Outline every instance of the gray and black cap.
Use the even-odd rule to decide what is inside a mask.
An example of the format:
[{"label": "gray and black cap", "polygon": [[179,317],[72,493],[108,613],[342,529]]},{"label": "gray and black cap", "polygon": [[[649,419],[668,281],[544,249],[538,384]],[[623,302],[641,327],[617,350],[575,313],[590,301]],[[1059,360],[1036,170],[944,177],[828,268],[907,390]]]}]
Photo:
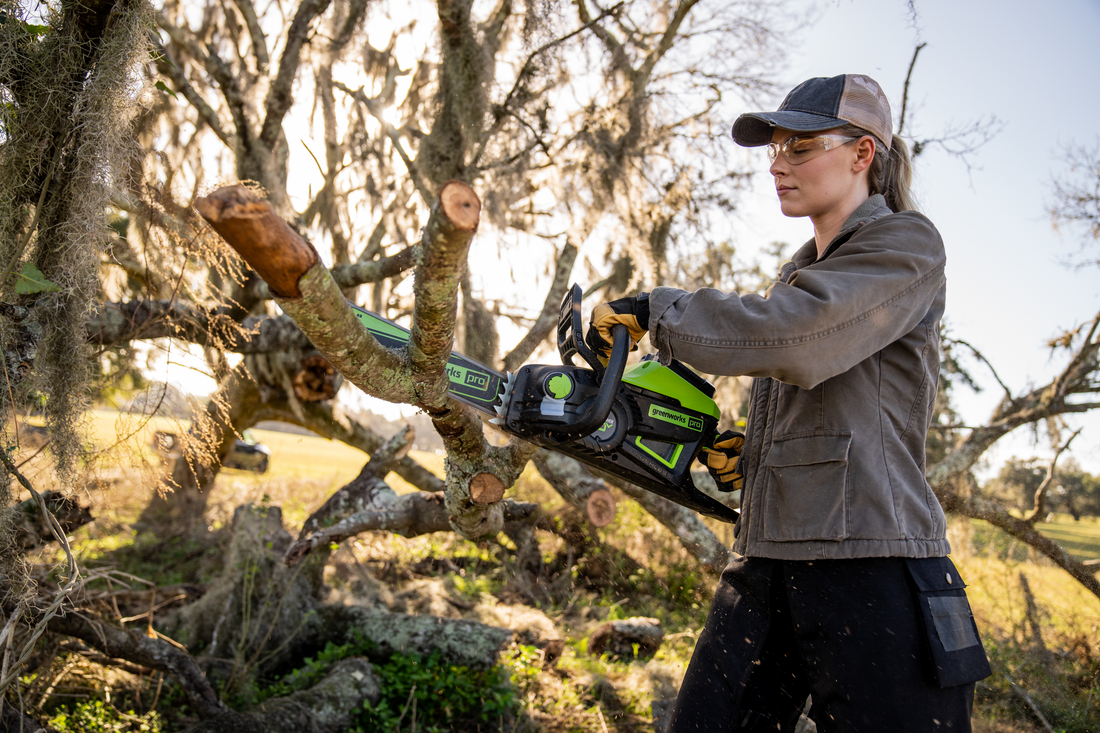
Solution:
[{"label": "gray and black cap", "polygon": [[732,131],[733,139],[740,145],[748,147],[762,146],[771,142],[776,127],[801,132],[818,132],[852,124],[866,130],[876,138],[889,150],[892,140],[892,117],[889,103],[879,84],[866,75],[849,74],[826,78],[814,78],[801,83],[789,93],[777,111],[742,114],[735,122]]}]

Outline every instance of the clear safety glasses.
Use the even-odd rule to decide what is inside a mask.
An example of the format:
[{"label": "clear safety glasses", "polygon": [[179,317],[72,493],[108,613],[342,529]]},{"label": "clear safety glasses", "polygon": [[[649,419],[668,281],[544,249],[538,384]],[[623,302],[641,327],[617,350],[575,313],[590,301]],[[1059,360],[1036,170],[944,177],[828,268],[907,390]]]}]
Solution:
[{"label": "clear safety glasses", "polygon": [[799,165],[820,156],[827,151],[861,138],[852,136],[834,135],[820,135],[811,137],[799,136],[793,136],[780,143],[769,143],[766,148],[770,163],[774,163],[780,152],[790,165]]}]

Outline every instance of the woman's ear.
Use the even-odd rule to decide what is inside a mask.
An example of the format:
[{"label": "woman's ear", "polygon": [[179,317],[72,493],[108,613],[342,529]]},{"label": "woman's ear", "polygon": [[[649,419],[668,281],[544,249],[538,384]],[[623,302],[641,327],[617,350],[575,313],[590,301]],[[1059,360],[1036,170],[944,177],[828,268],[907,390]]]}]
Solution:
[{"label": "woman's ear", "polygon": [[856,157],[853,163],[853,171],[858,173],[868,168],[873,160],[876,149],[876,144],[874,138],[870,136],[863,136],[857,143],[855,147]]}]

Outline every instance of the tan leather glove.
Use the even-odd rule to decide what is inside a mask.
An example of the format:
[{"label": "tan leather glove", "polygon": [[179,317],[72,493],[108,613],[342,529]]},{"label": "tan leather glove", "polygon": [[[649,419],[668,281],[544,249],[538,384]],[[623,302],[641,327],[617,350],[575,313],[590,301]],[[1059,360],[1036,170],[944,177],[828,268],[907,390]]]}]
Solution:
[{"label": "tan leather glove", "polygon": [[611,328],[619,324],[626,325],[630,335],[632,351],[637,349],[637,343],[648,333],[649,307],[649,293],[642,293],[637,296],[620,299],[598,305],[593,310],[590,317],[590,327],[585,337],[585,341],[597,355],[601,362],[606,366],[610,356],[612,345]]},{"label": "tan leather glove", "polygon": [[739,460],[746,439],[743,434],[731,430],[727,430],[715,438],[712,446],[703,448],[698,458],[707,468],[716,483],[719,491],[728,492],[741,490],[743,482],[743,474],[739,469]]}]

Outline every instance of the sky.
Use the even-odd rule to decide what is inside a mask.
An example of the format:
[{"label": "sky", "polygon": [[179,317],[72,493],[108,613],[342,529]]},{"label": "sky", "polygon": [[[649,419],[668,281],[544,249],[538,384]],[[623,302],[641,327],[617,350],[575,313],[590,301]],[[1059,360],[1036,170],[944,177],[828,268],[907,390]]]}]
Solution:
[{"label": "sky", "polygon": [[[1040,5],[1019,0],[916,0],[915,22],[906,3],[898,0],[840,0],[816,5],[821,18],[791,50],[787,88],[814,76],[864,72],[877,80],[893,103],[896,129],[905,75],[916,44],[925,42],[912,76],[907,127],[920,137],[935,137],[939,131],[994,116],[1004,124],[1001,132],[971,158],[971,167],[934,146],[917,158],[915,191],[923,209],[943,235],[948,255],[948,301],[946,320],[952,335],[980,349],[1014,393],[1049,380],[1063,362],[1044,345],[1056,333],[1091,319],[1100,309],[1100,268],[1068,268],[1065,263],[1080,253],[1083,233],[1054,229],[1049,214],[1053,180],[1070,172],[1065,151],[1100,145],[1100,3],[1096,0],[1058,0]],[[746,240],[805,242],[813,232],[807,220],[785,220],[779,212],[771,180],[763,175],[744,205],[754,213],[739,234]],[[955,393],[965,421],[971,424],[986,419],[1003,393],[982,366],[971,362],[972,372],[986,388],[977,396],[960,387]],[[1070,451],[1090,472],[1100,473],[1100,418],[1071,418],[1071,424],[1087,426]],[[1032,446],[1023,428],[989,453],[995,467],[1011,456],[1050,455],[1047,445]],[[755,110],[730,110],[731,120],[742,112]]]}]

